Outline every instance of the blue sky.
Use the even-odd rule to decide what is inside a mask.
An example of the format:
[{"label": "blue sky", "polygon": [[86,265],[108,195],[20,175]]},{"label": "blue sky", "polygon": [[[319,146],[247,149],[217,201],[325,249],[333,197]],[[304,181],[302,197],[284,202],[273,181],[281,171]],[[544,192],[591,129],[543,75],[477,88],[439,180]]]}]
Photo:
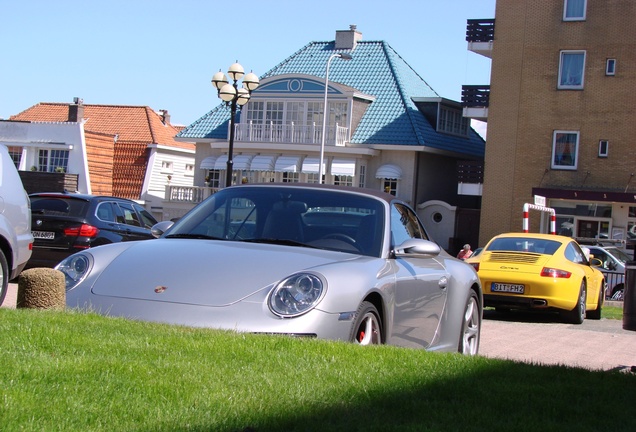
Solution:
[{"label": "blue sky", "polygon": [[74,97],[80,97],[88,104],[145,105],[157,110],[168,109],[173,123],[188,125],[220,103],[209,80],[220,68],[224,71],[237,60],[248,70],[261,75],[310,42],[335,40],[335,30],[347,30],[351,24],[356,25],[364,40],[384,40],[396,50],[439,95],[460,101],[462,84],[488,84],[490,80],[490,60],[467,50],[465,38],[466,19],[495,17],[495,0],[374,0],[356,1],[338,0],[304,1],[281,0],[224,2],[201,0],[21,0],[0,0],[1,15],[0,36],[2,43],[2,64],[0,68],[0,119],[4,119],[40,102],[72,102]]}]

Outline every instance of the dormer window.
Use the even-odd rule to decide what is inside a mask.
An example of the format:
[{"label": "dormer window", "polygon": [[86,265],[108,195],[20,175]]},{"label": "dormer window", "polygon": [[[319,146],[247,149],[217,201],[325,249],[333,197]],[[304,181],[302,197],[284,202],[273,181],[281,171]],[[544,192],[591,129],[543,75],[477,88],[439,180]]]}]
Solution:
[{"label": "dormer window", "polygon": [[470,119],[463,117],[462,110],[454,109],[440,104],[437,126],[437,131],[455,135],[468,136],[469,124]]},{"label": "dormer window", "polygon": [[452,135],[468,138],[470,130],[470,118],[463,116],[463,112],[461,104],[451,100],[437,97],[418,97],[412,99],[419,110],[427,119],[437,132]]}]

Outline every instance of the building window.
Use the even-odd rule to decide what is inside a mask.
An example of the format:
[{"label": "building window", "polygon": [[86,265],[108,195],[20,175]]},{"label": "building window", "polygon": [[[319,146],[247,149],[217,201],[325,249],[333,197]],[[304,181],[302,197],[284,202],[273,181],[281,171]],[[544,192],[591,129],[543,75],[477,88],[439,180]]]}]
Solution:
[{"label": "building window", "polygon": [[69,150],[53,150],[41,149],[39,152],[39,158],[38,160],[39,166],[38,170],[44,172],[61,172],[66,173],[68,169]]},{"label": "building window", "polygon": [[358,187],[362,188],[366,187],[366,165],[361,165],[360,164],[359,169]]},{"label": "building window", "polygon": [[559,79],[558,89],[582,89],[584,84],[585,51],[561,51],[560,56]]},{"label": "building window", "polygon": [[185,167],[185,176],[192,177],[194,176],[194,165],[192,164],[186,164]]},{"label": "building window", "polygon": [[20,168],[19,167],[21,161],[22,153],[22,149],[21,147],[9,146],[8,149],[9,156],[10,156],[16,168]]},{"label": "building window", "polygon": [[463,117],[463,113],[458,110],[445,107],[440,105],[438,118],[437,131],[455,135],[468,136],[469,124],[470,119],[466,117]]},{"label": "building window", "polygon": [[318,184],[319,182],[319,174],[317,173],[308,173],[307,176],[307,183]]},{"label": "building window", "polygon": [[173,162],[169,161],[162,161],[161,169],[161,173],[173,173]]},{"label": "building window", "polygon": [[564,0],[564,12],[563,21],[578,21],[585,20],[586,16],[586,0]]},{"label": "building window", "polygon": [[353,186],[353,176],[337,175],[335,175],[333,184],[335,185],[346,186]]},{"label": "building window", "polygon": [[221,171],[219,170],[209,170],[205,180],[209,187],[219,188],[220,186]]},{"label": "building window", "polygon": [[577,163],[579,143],[579,131],[558,131],[558,130],[553,132],[552,160],[551,169],[577,170]]},{"label": "building window", "polygon": [[299,173],[297,172],[283,172],[282,175],[282,182],[287,183],[285,182],[294,183],[298,183],[299,181]]},{"label": "building window", "polygon": [[599,147],[598,156],[601,157],[608,157],[608,152],[609,142],[606,140],[600,140],[599,143]]},{"label": "building window", "polygon": [[383,191],[392,195],[397,196],[397,183],[398,183],[397,179],[384,179],[383,182]]},{"label": "building window", "polygon": [[606,70],[605,74],[608,76],[614,76],[616,72],[616,59],[607,59],[606,62]]}]

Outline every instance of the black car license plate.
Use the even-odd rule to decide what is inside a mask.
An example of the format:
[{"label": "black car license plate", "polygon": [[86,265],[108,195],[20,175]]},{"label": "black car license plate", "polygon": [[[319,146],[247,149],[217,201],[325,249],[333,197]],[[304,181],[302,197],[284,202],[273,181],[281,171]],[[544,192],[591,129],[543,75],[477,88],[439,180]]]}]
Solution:
[{"label": "black car license plate", "polygon": [[33,234],[34,239],[39,239],[52,240],[56,237],[54,232],[36,231],[32,231],[32,236]]}]

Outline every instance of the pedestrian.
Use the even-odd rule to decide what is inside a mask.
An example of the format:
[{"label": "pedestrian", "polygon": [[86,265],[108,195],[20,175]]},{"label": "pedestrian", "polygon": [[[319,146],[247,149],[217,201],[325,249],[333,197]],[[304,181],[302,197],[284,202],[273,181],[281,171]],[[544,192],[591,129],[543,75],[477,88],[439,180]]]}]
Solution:
[{"label": "pedestrian", "polygon": [[470,257],[473,253],[469,244],[465,244],[460,252],[458,253],[457,258],[464,260]]}]

